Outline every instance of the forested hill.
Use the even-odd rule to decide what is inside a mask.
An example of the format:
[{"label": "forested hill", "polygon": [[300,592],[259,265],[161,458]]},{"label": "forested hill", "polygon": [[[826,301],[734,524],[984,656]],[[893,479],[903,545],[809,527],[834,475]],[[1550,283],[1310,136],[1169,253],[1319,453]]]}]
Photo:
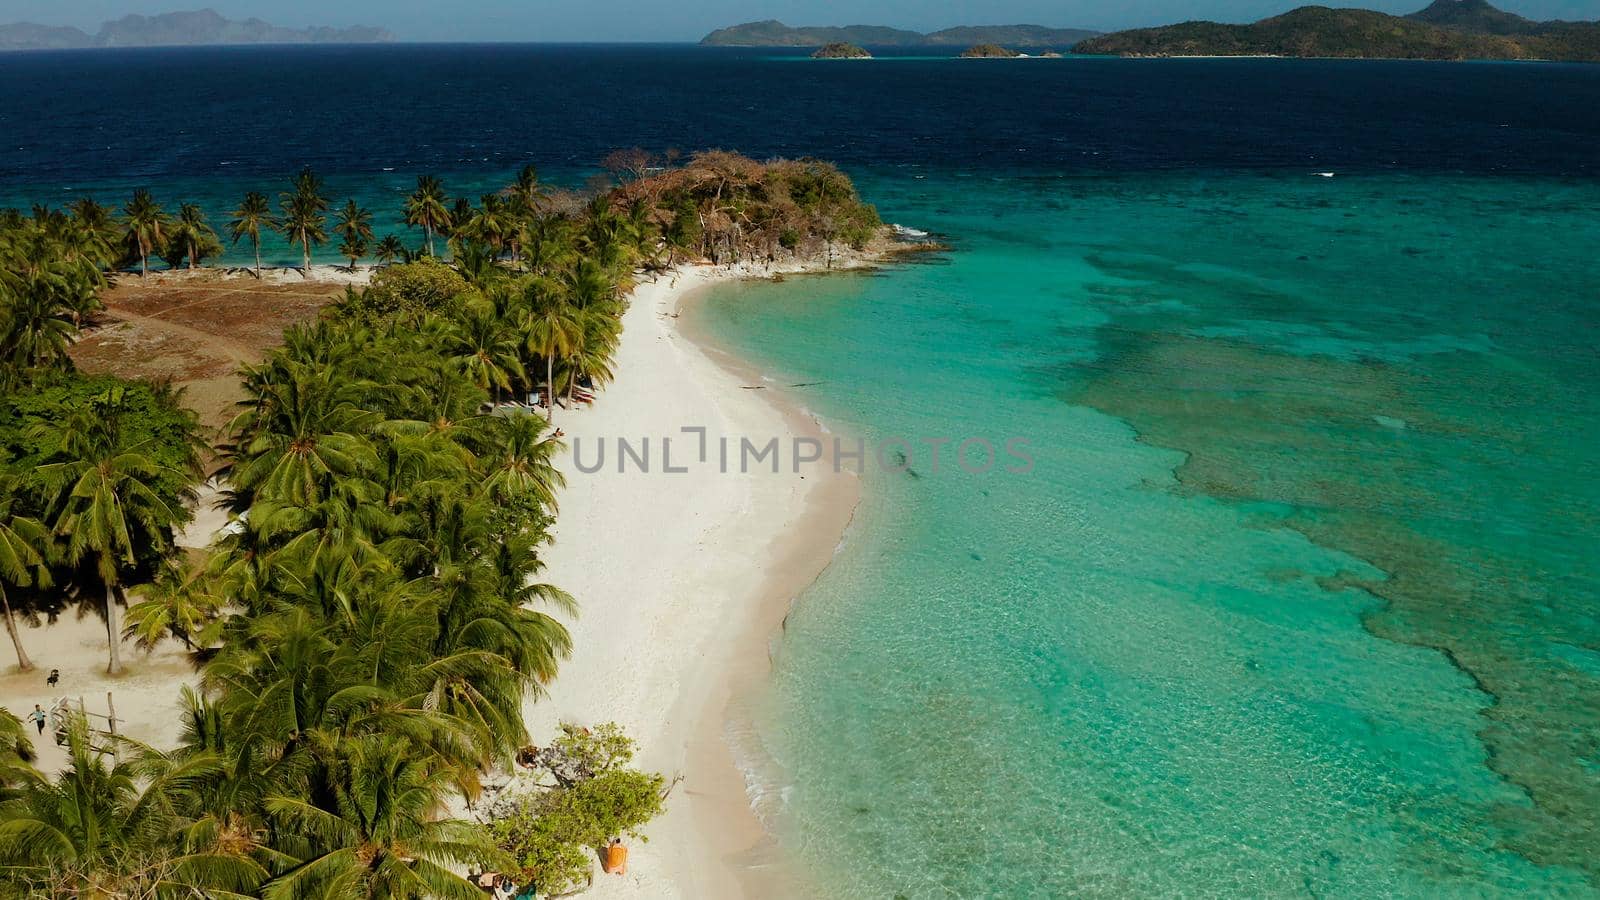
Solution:
[{"label": "forested hill", "polygon": [[1600,61],[1600,23],[1536,23],[1505,13],[1481,0],[1440,0],[1427,9],[1403,18],[1363,9],[1334,9],[1312,5],[1244,26],[1201,21],[1108,34],[1082,42],[1073,49],[1076,53],[1152,57],[1195,56],[1260,56],[1460,60],[1471,59]]},{"label": "forested hill", "polygon": [[980,42],[1033,48],[1046,47],[1066,48],[1099,33],[1081,29],[1059,29],[1034,25],[964,26],[926,33],[883,26],[863,25],[812,27],[790,27],[775,19],[727,27],[711,32],[699,43],[709,46],[807,47],[838,43],[874,46],[969,46]]},{"label": "forested hill", "polygon": [[1437,0],[1424,9],[1404,17],[1411,20],[1482,34],[1510,35],[1533,34],[1548,26],[1560,23],[1540,23],[1497,8],[1485,0]]}]

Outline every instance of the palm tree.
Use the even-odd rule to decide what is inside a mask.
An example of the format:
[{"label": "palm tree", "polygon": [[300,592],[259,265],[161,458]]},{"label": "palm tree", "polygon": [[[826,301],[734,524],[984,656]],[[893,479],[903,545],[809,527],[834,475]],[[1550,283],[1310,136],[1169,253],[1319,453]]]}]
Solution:
[{"label": "palm tree", "polygon": [[181,203],[179,217],[173,225],[169,239],[178,242],[188,256],[188,268],[193,271],[197,266],[204,247],[209,243],[215,249],[217,236],[214,231],[207,222],[203,211],[196,203]]},{"label": "palm tree", "polygon": [[280,207],[283,213],[279,227],[291,244],[300,243],[303,253],[302,277],[309,278],[311,248],[313,244],[319,245],[326,241],[325,213],[329,205],[328,201],[322,194],[322,181],[307,167],[293,180],[293,190],[280,194]]},{"label": "palm tree", "polygon": [[[525,606],[545,601],[572,615],[576,610],[571,597],[553,588],[534,589],[530,582],[540,567],[532,543],[505,532],[504,504],[527,504],[536,488],[524,494],[506,493],[496,502],[483,495],[442,497],[420,516],[419,533],[434,571],[424,577],[431,587],[436,624],[430,656],[440,660],[459,660],[459,665],[433,667],[431,694],[439,699],[434,708],[451,715],[480,735],[479,742],[507,755],[514,751],[525,735],[520,706],[525,695],[541,691],[555,673],[557,662],[571,652],[570,634],[555,619]],[[548,488],[560,479],[536,462],[532,475]],[[509,582],[499,577],[504,562],[510,562],[519,575]],[[471,663],[486,656],[495,662],[486,668]],[[540,424],[536,416],[521,414],[517,417]],[[545,450],[543,441],[532,452]]]},{"label": "palm tree", "polygon": [[351,260],[350,270],[353,272],[360,257],[365,255],[369,241],[375,236],[371,225],[372,217],[370,211],[359,206],[352,197],[341,211],[338,221],[333,229],[344,238],[340,250],[342,254]]},{"label": "palm tree", "polygon": [[628,205],[625,221],[635,254],[644,261],[646,266],[652,268],[660,267],[658,257],[661,246],[661,230],[654,218],[656,210],[655,204],[644,198],[638,198]]},{"label": "palm tree", "polygon": [[0,808],[16,794],[14,788],[27,784],[38,776],[33,764],[37,756],[21,719],[0,708]]},{"label": "palm tree", "polygon": [[[366,734],[405,739],[394,751],[465,780],[491,760],[493,741],[441,706],[437,696],[430,697],[441,678],[470,677],[489,683],[517,679],[512,663],[489,652],[462,653],[447,659],[433,652],[439,632],[438,598],[430,579],[401,577],[393,563],[361,566],[327,553],[310,565],[287,559],[270,603],[241,618],[216,656],[204,665],[203,681],[219,698],[233,741],[259,747],[261,764],[281,771],[278,790],[329,811],[337,806],[336,794],[351,783],[336,759],[342,747]],[[321,852],[313,835],[296,830],[279,836],[278,850],[303,861]]]},{"label": "palm tree", "polygon": [[59,212],[46,210],[27,221],[13,214],[14,221],[0,226],[0,363],[9,363],[13,376],[17,367],[48,365],[71,369],[70,361],[65,352],[82,320],[100,307],[99,292],[106,280],[100,268],[111,258],[109,246],[81,236],[81,225]]},{"label": "palm tree", "polygon": [[190,651],[202,650],[214,646],[220,636],[225,599],[211,590],[203,569],[185,571],[176,562],[163,566],[154,583],[146,588],[140,601],[129,606],[125,617],[124,638],[132,638],[141,649],[151,650],[168,637],[178,640]]},{"label": "palm tree", "polygon": [[162,246],[169,222],[162,208],[147,189],[138,189],[124,209],[124,232],[131,249],[141,260],[141,278],[148,274],[148,257],[152,251]]},{"label": "palm tree", "polygon": [[565,485],[564,477],[554,464],[555,457],[564,447],[546,423],[529,413],[505,417],[503,421],[500,450],[489,463],[484,488],[489,498],[497,503],[505,504],[521,499],[530,499],[546,509],[555,510],[557,501],[557,490]]},{"label": "palm tree", "polygon": [[455,270],[473,287],[484,289],[502,280],[505,274],[496,263],[496,258],[493,251],[480,241],[469,238],[453,248]]},{"label": "palm tree", "polygon": [[23,275],[15,280],[17,288],[8,288],[4,281],[0,281],[0,306],[5,315],[0,320],[0,362],[21,371],[42,366],[71,369],[71,360],[67,352],[78,332],[75,310],[63,302],[61,294],[67,280],[58,272],[45,271]]},{"label": "palm tree", "polygon": [[611,307],[617,295],[617,282],[592,258],[582,258],[562,279],[567,295],[573,305],[585,310],[612,312]]},{"label": "palm tree", "polygon": [[587,245],[587,255],[607,272],[620,272],[631,263],[632,247],[632,234],[628,220],[614,211],[608,198],[602,194],[589,205],[589,216],[583,237]]},{"label": "palm tree", "polygon": [[56,493],[54,530],[60,541],[63,561],[75,565],[89,557],[104,588],[103,606],[109,646],[108,675],[121,674],[119,610],[127,577],[138,567],[140,551],[163,554],[171,550],[170,531],[188,519],[184,501],[192,500],[192,489],[184,488],[174,503],[161,495],[157,483],[193,484],[200,479],[199,457],[191,451],[183,473],[161,464],[140,445],[128,445],[120,430],[121,391],[116,389],[106,401],[74,413],[63,427],[51,463],[38,467],[39,476]]},{"label": "palm tree", "polygon": [[481,197],[480,207],[466,221],[463,226],[464,231],[470,236],[485,243],[493,253],[494,257],[498,258],[503,250],[508,235],[513,232],[515,226],[512,211],[506,201],[498,195],[488,194]]},{"label": "palm tree", "polygon": [[255,258],[255,274],[259,281],[261,275],[261,259],[260,244],[262,231],[278,229],[279,225],[272,213],[269,200],[264,194],[253,191],[247,193],[239,206],[234,212],[228,226],[232,241],[236,245],[242,238],[247,237],[251,240]]},{"label": "palm tree", "polygon": [[470,309],[450,330],[445,352],[450,360],[479,388],[498,398],[502,392],[511,390],[512,384],[526,379],[520,357],[520,342],[509,327],[489,309]]},{"label": "palm tree", "polygon": [[90,197],[82,197],[70,204],[68,209],[71,214],[77,252],[94,261],[98,267],[108,267],[116,261],[113,246],[116,242],[118,229],[109,210]]},{"label": "palm tree", "polygon": [[468,197],[459,197],[454,199],[450,214],[449,223],[446,227],[451,229],[451,237],[459,239],[463,226],[474,216],[473,205]]},{"label": "palm tree", "polygon": [[[165,758],[169,766],[183,765],[194,759],[216,760],[218,764],[174,786],[174,803],[185,818],[184,846],[190,853],[231,858],[249,875],[248,882],[257,885],[265,879],[258,874],[266,870],[280,871],[291,861],[265,845],[270,838],[260,800],[281,780],[281,774],[268,769],[259,746],[237,731],[226,715],[226,696],[206,697],[185,684],[180,693],[182,732],[179,747]],[[252,871],[252,860],[264,868]]]},{"label": "palm tree", "polygon": [[19,670],[25,672],[34,668],[22,644],[6,587],[7,583],[24,588],[32,586],[46,587],[51,583],[45,557],[51,550],[49,530],[35,519],[21,515],[17,508],[21,490],[20,479],[13,475],[0,475],[0,604],[3,608],[6,630],[13,643]]},{"label": "palm tree", "polygon": [[379,241],[373,252],[374,258],[383,264],[387,265],[398,259],[402,260],[406,258],[408,252],[399,237],[393,234],[389,234]]},{"label": "palm tree", "polygon": [[304,794],[283,793],[267,798],[265,807],[280,832],[296,835],[305,850],[300,863],[263,886],[261,896],[267,900],[307,900],[333,896],[387,900],[428,897],[478,900],[483,894],[450,867],[467,868],[496,858],[496,851],[487,831],[464,821],[434,818],[453,786],[452,774],[419,755],[406,740],[378,733],[344,740],[330,748],[325,800]]},{"label": "palm tree", "polygon": [[225,471],[238,497],[252,502],[260,495],[302,506],[315,505],[337,480],[351,478],[372,465],[375,453],[366,433],[383,417],[356,404],[358,388],[329,366],[315,367],[278,358],[246,371],[244,411],[230,425],[231,443],[223,448],[228,461]]},{"label": "palm tree", "polygon": [[17,896],[69,898],[198,897],[247,897],[268,873],[247,858],[214,853],[185,853],[181,833],[187,823],[174,807],[173,799],[187,784],[216,766],[215,760],[204,754],[174,764],[135,744],[133,756],[108,766],[81,716],[70,722],[66,738],[70,766],[53,782],[37,774],[23,784],[14,799],[0,806],[0,862]]},{"label": "palm tree", "polygon": [[534,216],[526,222],[519,231],[517,239],[528,270],[539,275],[552,275],[569,263],[576,254],[574,237],[565,219],[551,215]]},{"label": "palm tree", "polygon": [[513,262],[520,262],[522,237],[527,224],[539,216],[540,207],[547,199],[534,166],[526,165],[519,172],[514,182],[503,191],[509,199],[510,226],[506,234],[506,240],[511,249]]},{"label": "palm tree", "polygon": [[532,165],[525,165],[518,173],[512,184],[505,190],[512,199],[513,205],[517,213],[529,215],[537,213],[539,206],[548,198],[539,180],[536,168]]},{"label": "palm tree", "polygon": [[408,197],[404,210],[404,224],[415,227],[421,226],[425,232],[427,249],[430,256],[435,252],[433,236],[436,231],[449,228],[451,223],[449,203],[440,180],[434,176],[425,175],[418,178],[416,190]]},{"label": "palm tree", "polygon": [[568,402],[571,406],[574,389],[580,378],[586,378],[595,386],[609,382],[614,377],[610,364],[620,340],[620,321],[606,309],[590,308],[579,310],[578,317],[581,329],[580,339],[567,359],[568,371],[567,386]]},{"label": "palm tree", "polygon": [[368,253],[368,245],[366,241],[358,238],[347,238],[340,242],[339,251],[341,256],[350,260],[350,265],[348,271],[354,273],[361,258]]},{"label": "palm tree", "polygon": [[547,421],[552,422],[555,397],[554,365],[556,360],[569,357],[582,339],[582,329],[574,308],[569,305],[558,291],[539,279],[534,279],[527,292],[531,311],[525,320],[523,329],[528,350],[544,359],[546,366],[546,385]]},{"label": "palm tree", "polygon": [[[576,615],[576,603],[566,592],[536,579],[545,568],[537,550],[547,537],[542,531],[526,528],[501,539],[493,546],[487,561],[496,584],[492,593],[515,610],[501,618],[516,636],[503,653],[530,682],[529,690],[536,695],[555,678],[560,660],[568,656],[571,648],[570,634],[561,623],[545,613],[529,608],[536,603],[547,604],[570,615]],[[558,473],[551,479],[542,474],[546,464],[540,462],[524,473],[532,482],[522,500],[531,499],[562,484]],[[536,454],[548,447],[561,448],[560,441],[546,436]],[[537,416],[527,415],[527,419],[537,421]]]}]

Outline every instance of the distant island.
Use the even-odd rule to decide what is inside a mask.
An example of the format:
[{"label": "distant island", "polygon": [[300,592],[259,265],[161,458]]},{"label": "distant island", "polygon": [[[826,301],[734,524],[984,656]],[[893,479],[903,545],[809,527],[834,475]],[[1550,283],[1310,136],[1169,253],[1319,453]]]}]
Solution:
[{"label": "distant island", "polygon": [[775,19],[732,26],[713,31],[699,42],[706,46],[802,47],[844,43],[860,46],[968,46],[989,43],[1005,46],[1036,48],[1056,47],[1067,48],[1100,33],[1081,29],[1062,29],[1031,25],[985,26],[963,26],[925,33],[882,26],[864,25],[793,28]]},{"label": "distant island", "polygon": [[827,44],[812,53],[811,57],[815,59],[869,59],[873,56],[862,47],[853,44],[841,42]]},{"label": "distant island", "polygon": [[960,58],[1014,58],[1022,56],[1019,51],[1000,46],[992,43],[986,43],[969,47],[960,54]]},{"label": "distant island", "polygon": [[290,28],[278,27],[256,18],[239,21],[229,20],[210,8],[193,11],[172,12],[153,16],[131,15],[104,23],[96,34],[92,35],[73,27],[19,23],[0,25],[0,51],[92,48],[293,43],[369,43],[392,41],[394,36],[384,29],[369,26]]},{"label": "distant island", "polygon": [[1498,9],[1485,0],[1436,0],[1428,8],[1406,16],[1394,16],[1368,10],[1307,6],[1244,26],[1201,21],[1112,33],[1087,40],[1073,47],[1075,53],[1133,57],[1256,56],[1454,60],[1478,59],[1600,62],[1600,22],[1535,22]]}]

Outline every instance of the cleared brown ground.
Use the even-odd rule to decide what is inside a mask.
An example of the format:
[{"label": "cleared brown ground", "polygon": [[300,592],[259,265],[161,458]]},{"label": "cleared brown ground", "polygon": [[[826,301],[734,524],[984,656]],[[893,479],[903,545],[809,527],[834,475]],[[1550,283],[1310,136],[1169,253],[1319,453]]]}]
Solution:
[{"label": "cleared brown ground", "polygon": [[115,286],[104,294],[107,309],[71,351],[76,364],[84,371],[155,380],[165,379],[184,389],[185,404],[197,412],[209,438],[214,439],[235,413],[234,404],[242,398],[238,375],[241,365],[259,361],[267,350],[279,343],[285,327],[314,318],[320,309],[343,292],[344,284],[316,281],[279,284],[203,271],[153,274],[144,282],[137,276],[120,276]]}]

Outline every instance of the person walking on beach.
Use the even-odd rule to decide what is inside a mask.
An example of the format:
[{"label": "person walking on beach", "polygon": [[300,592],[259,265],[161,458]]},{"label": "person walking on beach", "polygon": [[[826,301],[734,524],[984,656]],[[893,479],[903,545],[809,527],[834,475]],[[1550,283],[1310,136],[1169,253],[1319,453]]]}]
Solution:
[{"label": "person walking on beach", "polygon": [[34,709],[29,715],[29,718],[35,723],[38,733],[42,735],[47,719],[47,715],[37,703]]},{"label": "person walking on beach", "polygon": [[53,689],[58,683],[60,679],[59,669],[53,668],[50,673],[47,679],[47,685]]}]

